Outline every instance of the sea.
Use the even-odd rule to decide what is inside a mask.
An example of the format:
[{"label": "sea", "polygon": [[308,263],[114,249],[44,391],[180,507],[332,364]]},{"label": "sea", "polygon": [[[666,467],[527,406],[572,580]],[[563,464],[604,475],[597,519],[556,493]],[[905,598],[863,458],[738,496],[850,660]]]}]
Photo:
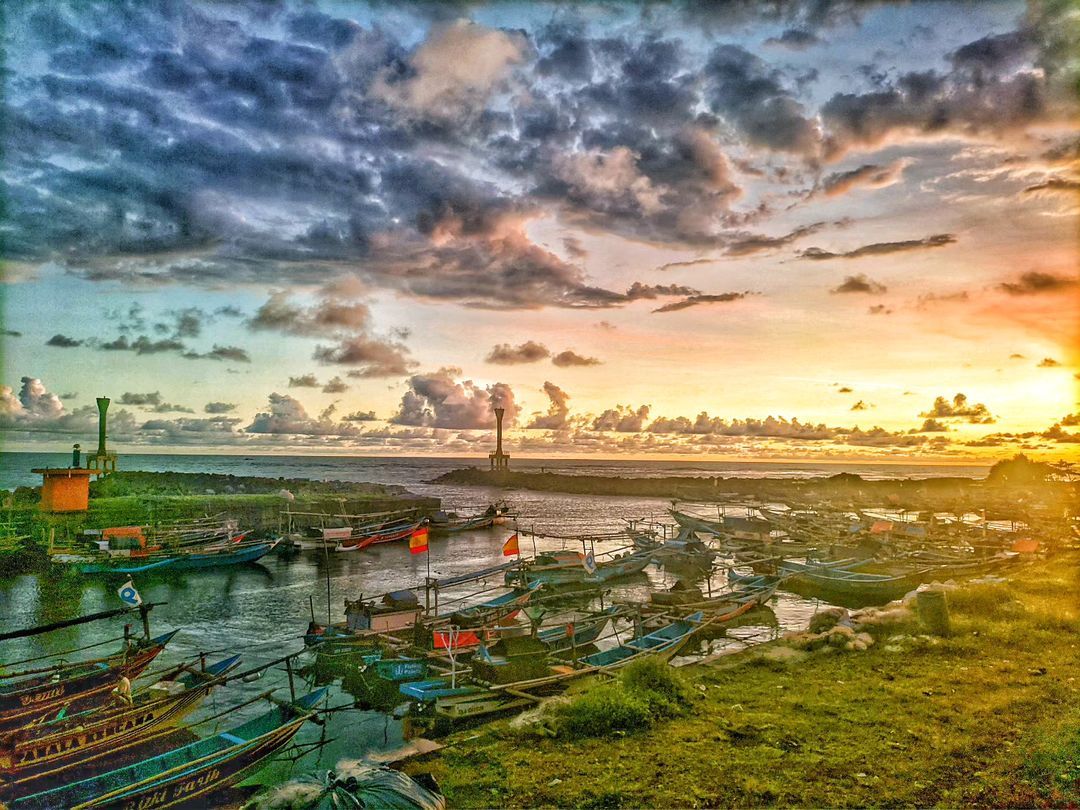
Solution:
[{"label": "sea", "polygon": [[[245,670],[303,648],[302,636],[309,621],[342,620],[345,601],[420,586],[425,580],[483,569],[504,562],[503,543],[517,528],[522,554],[561,549],[592,550],[598,557],[621,552],[626,542],[614,536],[630,520],[666,520],[667,499],[582,495],[442,485],[433,480],[446,471],[479,464],[476,459],[452,458],[321,457],[297,455],[121,455],[121,469],[212,473],[390,484],[442,500],[444,510],[473,515],[497,500],[509,501],[517,523],[432,539],[428,554],[412,555],[403,544],[386,544],[350,554],[308,550],[293,558],[270,556],[255,564],[226,570],[163,576],[136,576],[133,583],[145,602],[159,603],[151,612],[153,633],[180,630],[142,684],[166,667],[205,656],[210,661],[239,653]],[[306,653],[293,680],[297,694],[326,685],[324,724],[307,723],[296,738],[299,746],[277,756],[245,780],[244,793],[280,784],[301,775],[324,774],[345,760],[371,760],[390,755],[406,743],[404,722],[394,714],[360,708],[345,681],[319,673]],[[871,478],[985,476],[985,466],[611,460],[513,459],[514,468],[578,475],[771,477],[804,478],[848,472]],[[119,607],[117,578],[81,576],[63,569],[0,579],[0,633]],[[782,592],[749,624],[731,629],[723,638],[697,642],[676,664],[742,649],[804,627],[824,603]],[[245,704],[271,688],[278,698],[289,695],[288,673],[276,666],[252,681],[233,682],[217,690],[185,723],[185,739],[223,732],[267,710],[259,700],[224,714],[226,708]],[[121,618],[0,643],[0,665],[9,670],[42,665],[36,657],[98,645],[68,657],[75,659],[115,647],[123,633]],[[32,468],[69,464],[66,454],[0,453],[0,490],[40,483]],[[603,597],[606,601],[646,601],[651,590],[669,587],[686,572],[650,565],[642,575],[617,585]],[[443,591],[441,605],[465,606],[501,593],[502,577]],[[727,571],[719,568],[711,577],[695,581],[702,589],[721,594],[727,586]],[[630,629],[615,625],[599,641],[601,648],[617,643]],[[544,624],[561,624],[578,617],[572,610],[546,615]],[[585,534],[612,536],[586,545],[575,537]],[[575,610],[600,608],[596,600]],[[702,515],[716,508],[701,506]]]}]

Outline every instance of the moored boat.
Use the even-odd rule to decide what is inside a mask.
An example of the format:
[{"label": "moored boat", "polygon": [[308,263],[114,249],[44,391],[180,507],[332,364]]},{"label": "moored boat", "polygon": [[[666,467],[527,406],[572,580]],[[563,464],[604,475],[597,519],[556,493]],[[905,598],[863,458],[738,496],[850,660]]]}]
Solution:
[{"label": "moored boat", "polygon": [[313,714],[313,709],[325,694],[326,689],[319,689],[291,703],[280,703],[268,712],[231,729],[136,763],[40,792],[13,799],[9,804],[10,810],[53,810],[58,807],[85,810],[104,808],[164,808],[182,806],[210,806],[207,797],[239,781],[267,758],[285,746]]},{"label": "moored boat", "polygon": [[53,715],[62,707],[67,706],[71,711],[89,708],[108,702],[110,692],[124,676],[131,680],[142,673],[161,652],[178,631],[176,630],[145,641],[125,641],[122,649],[111,656],[49,668],[21,677],[14,677],[0,682],[0,732],[17,728]]},{"label": "moored boat", "polygon": [[194,709],[222,681],[222,677],[239,663],[240,656],[233,656],[208,666],[202,670],[183,664],[166,673],[152,685],[133,694],[129,702],[119,701],[114,705],[63,716],[45,722],[35,723],[0,736],[0,795],[30,792],[29,786],[44,779],[64,779],[90,768],[100,769],[119,753],[146,746]]},{"label": "moored boat", "polygon": [[97,561],[80,563],[79,570],[85,574],[119,574],[128,575],[152,572],[183,572],[218,568],[256,562],[274,550],[279,541],[275,540],[267,542],[253,542],[168,553],[155,554],[138,557],[106,558]]}]

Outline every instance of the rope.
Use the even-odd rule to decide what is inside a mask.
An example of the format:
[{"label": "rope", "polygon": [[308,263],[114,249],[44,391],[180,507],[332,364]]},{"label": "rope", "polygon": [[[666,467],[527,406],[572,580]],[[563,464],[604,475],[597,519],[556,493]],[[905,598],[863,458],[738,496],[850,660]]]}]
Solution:
[{"label": "rope", "polygon": [[[56,653],[49,653],[34,657],[8,663],[4,666],[15,666],[36,661],[63,656],[71,653],[84,651],[95,647],[102,646],[124,640],[126,636],[121,636],[88,645]],[[18,674],[31,674],[35,672],[47,671],[53,667],[39,670],[32,670],[25,673],[14,673],[6,674],[2,677],[13,677]]]}]

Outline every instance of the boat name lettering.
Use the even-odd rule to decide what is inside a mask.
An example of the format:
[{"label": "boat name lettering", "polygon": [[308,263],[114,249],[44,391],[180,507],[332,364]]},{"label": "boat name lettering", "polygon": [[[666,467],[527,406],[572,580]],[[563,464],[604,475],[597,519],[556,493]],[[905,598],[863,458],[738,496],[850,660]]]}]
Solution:
[{"label": "boat name lettering", "polygon": [[32,695],[25,695],[20,697],[20,702],[22,706],[28,706],[49,701],[65,695],[66,685],[62,684],[48,690],[38,692]]}]

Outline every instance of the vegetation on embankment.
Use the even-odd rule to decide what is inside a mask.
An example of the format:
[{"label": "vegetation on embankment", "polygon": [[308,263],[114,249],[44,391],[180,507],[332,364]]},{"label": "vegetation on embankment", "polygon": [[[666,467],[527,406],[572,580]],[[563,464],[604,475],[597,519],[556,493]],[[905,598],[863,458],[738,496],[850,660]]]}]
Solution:
[{"label": "vegetation on embankment", "polygon": [[867,480],[850,473],[804,479],[697,477],[633,477],[578,475],[531,471],[494,471],[477,468],[455,469],[435,479],[435,483],[513,488],[574,494],[670,498],[675,500],[714,502],[751,499],[818,506],[873,507],[892,505],[913,510],[929,510],[957,512],[986,510],[990,519],[1018,519],[1049,510],[1060,516],[1059,506],[1077,503],[1080,481],[1047,480],[1058,473],[1054,467],[1019,457],[996,464],[984,480],[956,477]]},{"label": "vegetation on embankment", "polygon": [[416,497],[401,487],[374,484],[192,473],[161,473],[117,471],[92,482],[89,510],[81,513],[48,514],[38,510],[39,488],[21,487],[12,494],[2,513],[6,540],[0,537],[0,575],[39,570],[48,564],[48,545],[69,546],[85,530],[130,525],[154,527],[214,515],[235,519],[243,529],[278,530],[282,509],[303,512],[360,514],[414,507],[430,512],[439,509],[439,499]]},{"label": "vegetation on embankment", "polygon": [[[847,652],[831,647],[808,654],[774,644],[680,671],[692,696],[690,708],[669,719],[654,719],[645,730],[587,735],[565,725],[551,734],[514,728],[506,720],[454,734],[439,755],[409,764],[409,772],[432,771],[453,807],[710,807],[772,805],[814,807],[865,806],[1076,806],[1080,801],[1080,608],[1080,555],[1074,550],[1014,573],[1006,584],[970,585],[950,594],[954,634],[946,639],[920,638],[918,626],[891,626],[875,630],[878,642],[864,652]],[[577,684],[574,690],[586,692],[596,681]]]}]

